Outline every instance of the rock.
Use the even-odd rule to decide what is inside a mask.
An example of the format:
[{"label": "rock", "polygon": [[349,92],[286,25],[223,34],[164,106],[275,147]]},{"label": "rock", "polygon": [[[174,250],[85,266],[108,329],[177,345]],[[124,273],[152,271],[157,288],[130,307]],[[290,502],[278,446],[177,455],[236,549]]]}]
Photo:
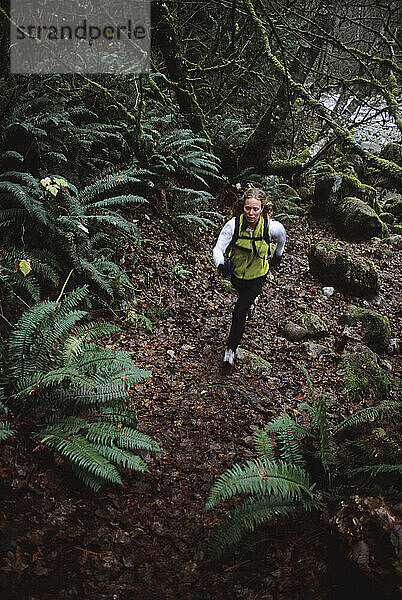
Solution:
[{"label": "rock", "polygon": [[380,220],[377,214],[380,210],[380,206],[376,198],[376,192],[373,187],[362,184],[356,177],[339,173],[331,173],[317,179],[314,194],[314,210],[319,216],[329,218],[335,225],[340,234],[348,239],[363,240],[369,239],[374,236],[382,236],[387,233],[386,225]]},{"label": "rock", "polygon": [[335,290],[334,287],[324,287],[322,290],[324,295],[328,297],[332,296],[333,295]]},{"label": "rock", "polygon": [[401,340],[400,340],[396,338],[393,338],[389,340],[388,351],[390,354],[397,354],[401,353],[402,343],[401,345]]},{"label": "rock", "polygon": [[293,322],[288,322],[283,326],[282,332],[286,339],[293,342],[297,342],[302,340],[306,338],[308,334],[308,332],[306,328],[300,325]]},{"label": "rock", "polygon": [[398,560],[402,560],[402,525],[398,523],[396,523],[393,528],[390,535],[390,539],[391,543],[394,547],[396,556],[397,556]]},{"label": "rock", "polygon": [[376,356],[370,349],[363,346],[364,347],[357,348],[355,352],[344,354],[341,361],[337,372],[343,379],[341,386],[341,393],[355,400],[364,396],[371,392],[379,399],[384,399],[388,396],[390,387],[390,382],[387,376],[379,365]]},{"label": "rock", "polygon": [[389,198],[385,203],[383,208],[386,213],[389,213],[393,215],[400,221],[402,218],[402,199],[398,198]]},{"label": "rock", "polygon": [[366,564],[369,560],[370,556],[370,552],[368,544],[363,540],[359,540],[352,548],[352,559],[359,565]]},{"label": "rock", "polygon": [[400,249],[402,249],[402,235],[391,235],[387,240],[391,245],[395,246]]},{"label": "rock", "polygon": [[380,281],[379,274],[373,262],[368,259],[351,256],[347,252],[327,243],[318,243],[311,247],[309,255],[309,262],[310,272],[324,283],[329,284],[351,295],[362,297],[373,297],[378,294],[380,286]]},{"label": "rock", "polygon": [[400,166],[402,166],[402,144],[395,142],[390,142],[384,146],[380,153],[380,157],[390,161],[394,162]]},{"label": "rock", "polygon": [[317,343],[313,342],[306,341],[301,344],[301,346],[311,358],[315,359],[316,358],[320,355],[328,352],[328,348],[327,347]]},{"label": "rock", "polygon": [[297,318],[296,324],[300,325],[306,329],[308,333],[308,338],[318,338],[326,336],[328,333],[328,329],[322,319],[313,313],[306,313]]},{"label": "rock", "polygon": [[370,309],[350,309],[340,317],[340,324],[355,325],[361,323],[363,334],[363,341],[373,350],[380,353],[387,351],[390,341],[391,331],[388,318]]},{"label": "rock", "polygon": [[354,240],[367,240],[373,237],[380,237],[388,234],[388,230],[375,211],[364,201],[355,197],[346,197],[339,202],[335,209],[333,219],[338,231],[343,238]]}]

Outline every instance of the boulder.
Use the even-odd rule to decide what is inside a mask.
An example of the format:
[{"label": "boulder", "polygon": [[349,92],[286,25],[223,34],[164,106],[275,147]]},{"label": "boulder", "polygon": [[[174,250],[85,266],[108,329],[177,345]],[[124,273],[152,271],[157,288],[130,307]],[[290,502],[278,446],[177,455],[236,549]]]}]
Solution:
[{"label": "boulder", "polygon": [[301,326],[307,330],[307,338],[317,338],[325,337],[328,333],[328,329],[322,319],[313,313],[306,313],[297,318],[296,323]]},{"label": "boulder", "polygon": [[377,236],[382,236],[385,232],[385,226],[379,218],[377,213],[381,211],[376,196],[375,188],[363,184],[355,177],[339,173],[332,173],[317,179],[314,194],[314,210],[320,216],[330,219],[335,225],[339,233],[344,237],[357,240],[365,240]]},{"label": "boulder", "polygon": [[293,322],[289,322],[284,325],[282,329],[282,333],[286,339],[293,342],[297,342],[303,340],[308,336],[308,332],[306,328],[300,325]]},{"label": "boulder", "polygon": [[360,323],[363,331],[363,341],[373,350],[379,353],[386,352],[389,346],[391,334],[391,330],[388,318],[372,310],[368,309],[353,308],[349,310],[340,317],[340,321],[342,324],[353,325]]},{"label": "boulder", "polygon": [[402,219],[402,199],[396,198],[389,198],[385,203],[383,209],[385,212],[390,213],[399,221],[401,221]]},{"label": "boulder", "polygon": [[380,157],[382,158],[396,163],[397,165],[402,166],[402,144],[395,142],[391,142],[384,146],[385,147],[381,150]]},{"label": "boulder", "polygon": [[359,240],[366,240],[375,237],[380,237],[388,232],[386,228],[374,209],[369,206],[365,201],[355,197],[346,197],[340,201],[336,207],[333,219],[337,229],[341,236],[348,239]]},{"label": "boulder", "polygon": [[328,243],[319,243],[312,246],[309,253],[309,262],[310,272],[324,283],[329,284],[341,290],[354,296],[371,298],[378,294],[380,287],[380,279],[379,274],[373,262],[368,259],[352,256],[344,250],[340,249]]},{"label": "boulder", "polygon": [[352,353],[345,353],[342,358],[337,373],[342,378],[341,387],[341,393],[354,400],[364,397],[370,392],[378,399],[384,399],[388,396],[390,388],[390,382],[387,376],[378,363],[376,355],[368,348],[362,346]]},{"label": "boulder", "polygon": [[306,341],[301,344],[301,347],[305,350],[309,357],[315,359],[322,354],[326,354],[329,353],[329,349],[321,344],[314,342],[308,341]]}]

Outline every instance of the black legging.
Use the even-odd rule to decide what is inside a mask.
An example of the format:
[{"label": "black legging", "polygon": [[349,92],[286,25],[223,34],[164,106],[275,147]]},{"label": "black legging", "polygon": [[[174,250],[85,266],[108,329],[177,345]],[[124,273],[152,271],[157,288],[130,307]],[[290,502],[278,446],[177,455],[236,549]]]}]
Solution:
[{"label": "black legging", "polygon": [[240,279],[233,275],[231,277],[232,284],[237,291],[239,295],[233,311],[232,322],[227,343],[227,347],[235,351],[237,348],[244,333],[247,313],[256,298],[260,293],[267,276],[264,276],[249,280]]}]

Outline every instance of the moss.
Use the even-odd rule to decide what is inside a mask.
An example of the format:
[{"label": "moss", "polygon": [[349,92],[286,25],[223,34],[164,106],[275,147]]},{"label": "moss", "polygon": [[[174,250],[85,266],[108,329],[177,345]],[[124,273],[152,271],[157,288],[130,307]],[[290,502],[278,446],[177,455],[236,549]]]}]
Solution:
[{"label": "moss", "polygon": [[268,166],[267,170],[269,173],[282,175],[283,176],[292,175],[297,172],[301,171],[304,164],[310,157],[310,152],[308,148],[307,148],[297,156],[292,159],[288,160],[276,160],[271,162]]},{"label": "moss", "polygon": [[313,195],[313,190],[307,187],[304,186],[300,188],[299,195],[303,202],[306,202],[312,199]]},{"label": "moss", "polygon": [[397,217],[399,221],[402,217],[402,200],[400,200],[396,198],[391,198],[385,203],[384,208],[387,213],[390,213],[396,217]]},{"label": "moss", "polygon": [[357,176],[349,174],[344,174],[343,179],[342,190],[344,195],[346,196],[354,194],[355,195],[362,199],[363,198],[368,195],[376,195],[376,191],[374,187],[361,183]]},{"label": "moss", "polygon": [[380,157],[384,159],[392,161],[398,165],[402,167],[402,144],[394,142],[390,142],[381,150]]},{"label": "moss", "polygon": [[387,175],[391,182],[400,187],[402,186],[402,168],[393,162],[381,158],[372,154],[368,156],[367,161],[368,165],[376,170],[382,171]]},{"label": "moss", "polygon": [[361,309],[351,309],[340,318],[340,322],[351,325],[355,325],[361,323],[363,331],[363,341],[373,350],[380,353],[386,351],[388,347],[391,335],[391,330],[388,318],[370,309]]},{"label": "moss", "polygon": [[340,365],[340,369],[344,374],[341,389],[342,393],[355,400],[364,396],[371,392],[379,399],[384,399],[388,396],[390,388],[390,382],[387,376],[378,364],[375,354],[367,348],[362,348],[357,352],[345,354],[342,359]]},{"label": "moss", "polygon": [[309,264],[311,273],[316,276],[322,281],[352,295],[363,297],[372,297],[379,293],[380,286],[380,279],[379,274],[373,262],[368,259],[351,256],[345,251],[337,248],[331,244],[325,243],[320,243],[312,246],[309,255]]},{"label": "moss", "polygon": [[308,333],[308,338],[318,338],[326,336],[328,333],[328,329],[326,325],[319,316],[313,313],[305,313],[296,319],[296,323],[306,329]]},{"label": "moss", "polygon": [[347,197],[340,201],[335,210],[335,220],[338,229],[343,236],[350,239],[359,240],[365,240],[374,237],[384,235],[383,230],[383,224],[374,210],[365,202],[361,199],[354,197]]}]

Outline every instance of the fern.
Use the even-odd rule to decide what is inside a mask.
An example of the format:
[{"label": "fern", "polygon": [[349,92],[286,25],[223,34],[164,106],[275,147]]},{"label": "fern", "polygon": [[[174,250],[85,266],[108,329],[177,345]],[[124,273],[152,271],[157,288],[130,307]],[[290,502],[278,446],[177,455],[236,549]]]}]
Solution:
[{"label": "fern", "polygon": [[252,532],[258,527],[275,519],[283,517],[288,518],[294,518],[302,511],[314,505],[314,502],[297,505],[294,503],[277,497],[265,496],[254,498],[249,498],[245,500],[237,507],[231,511],[230,516],[223,520],[214,533],[212,541],[211,556],[212,559],[219,559],[231,548],[239,543],[248,532]]},{"label": "fern", "polygon": [[281,446],[280,451],[280,456],[283,461],[291,465],[294,465],[300,467],[304,467],[304,460],[302,451],[300,445],[297,440],[294,436],[294,427],[290,424],[284,427],[278,434]]},{"label": "fern", "polygon": [[[230,515],[218,526],[213,538],[212,547],[212,558],[221,558],[224,553],[240,542],[246,533],[276,517],[293,518],[299,511],[324,507],[313,498],[315,484],[310,484],[310,471],[317,477],[320,487],[319,491],[322,497],[333,503],[344,495],[358,492],[383,493],[398,497],[398,482],[402,469],[400,459],[400,435],[388,434],[383,429],[375,430],[367,440],[347,440],[340,446],[335,445],[334,434],[329,427],[324,394],[316,396],[307,370],[301,367],[307,378],[311,403],[301,404],[299,408],[308,411],[310,418],[309,427],[301,426],[284,411],[278,417],[254,434],[254,442],[259,458],[247,462],[243,465],[237,464],[219,477],[210,490],[204,509],[208,510],[238,495],[249,495],[244,502],[230,511]],[[386,415],[394,417],[401,412],[401,402],[389,402],[357,412],[335,428],[335,433],[364,421]],[[275,461],[275,455],[280,455],[281,460]]]},{"label": "fern", "polygon": [[[123,236],[133,238],[138,243],[140,238],[136,224],[124,218],[117,210],[125,206],[148,202],[142,196],[131,194],[109,196],[116,189],[124,190],[124,186],[142,184],[138,178],[117,174],[106,178],[80,192],[74,185],[60,176],[54,175],[38,180],[30,174],[11,171],[0,175],[0,194],[4,207],[0,212],[0,226],[4,227],[5,242],[0,261],[3,267],[0,282],[7,291],[19,290],[26,297],[38,301],[42,290],[49,292],[49,281],[53,288],[73,269],[76,279],[93,284],[97,293],[111,297],[118,295],[132,295],[132,287],[118,266],[119,240]],[[31,272],[25,277],[19,272],[14,273],[16,261],[29,260]],[[107,261],[100,258],[107,254]],[[104,252],[100,255],[100,246]]]},{"label": "fern", "polygon": [[359,410],[343,421],[334,428],[334,433],[337,433],[349,427],[354,427],[362,423],[369,421],[376,420],[384,416],[398,417],[402,411],[402,402],[398,401],[384,401],[378,405]]},{"label": "fern", "polygon": [[92,484],[94,491],[98,491],[103,482],[122,484],[122,481],[118,472],[114,465],[97,450],[95,446],[87,441],[84,437],[78,436],[71,436],[67,438],[50,434],[46,434],[46,428],[38,436],[41,442],[58,452],[70,462],[77,466],[80,470],[88,472],[91,477]]},{"label": "fern", "polygon": [[260,430],[262,429],[254,431],[254,444],[258,455],[261,459],[265,459],[271,461],[275,460],[275,455],[274,450],[273,441],[269,438],[266,430]]},{"label": "fern", "polygon": [[[127,352],[101,348],[100,337],[117,329],[108,323],[87,322],[87,312],[79,310],[79,305],[87,298],[88,288],[81,287],[58,302],[45,301],[27,310],[12,331],[7,347],[8,365],[1,382],[0,393],[16,411],[30,412],[36,420],[36,431],[32,433],[45,445],[63,457],[85,484],[96,490],[106,483],[122,484],[121,477],[115,465],[137,471],[147,471],[146,465],[132,452],[136,450],[159,452],[160,448],[152,438],[136,430],[137,418],[130,404],[129,391],[132,383],[144,380],[150,376],[149,372],[136,366]],[[2,438],[8,437],[13,434],[3,427]]]},{"label": "fern", "polygon": [[245,466],[236,465],[220,476],[211,489],[204,510],[209,510],[221,502],[228,499],[237,494],[273,494],[289,500],[300,500],[313,497],[313,492],[310,486],[307,474],[304,470],[292,465],[288,465],[281,461],[277,463],[261,459],[247,461]]},{"label": "fern", "polygon": [[4,422],[5,421],[0,421],[0,442],[4,441],[8,439],[14,435],[14,431],[11,430],[8,423]]}]

